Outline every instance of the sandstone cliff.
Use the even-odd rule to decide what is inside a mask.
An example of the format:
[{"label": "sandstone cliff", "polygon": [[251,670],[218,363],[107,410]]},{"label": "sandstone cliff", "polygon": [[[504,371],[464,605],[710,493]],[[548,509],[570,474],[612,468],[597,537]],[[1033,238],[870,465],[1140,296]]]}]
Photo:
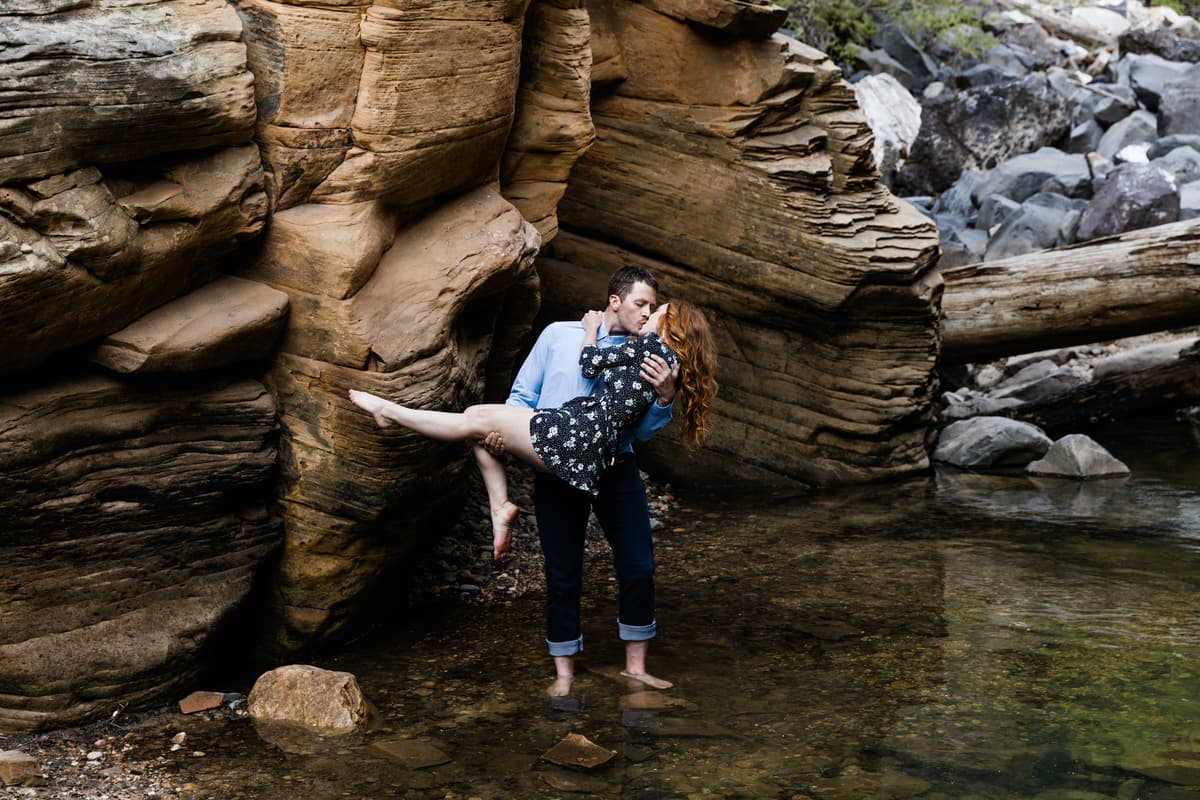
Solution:
[{"label": "sandstone cliff", "polygon": [[927,219],[881,187],[871,153],[872,137],[851,90],[825,55],[771,31],[781,20],[763,3],[590,1],[595,61],[592,113],[598,138],[575,169],[560,209],[562,231],[539,260],[547,303],[559,314],[572,314],[603,295],[603,278],[622,262],[643,264],[660,276],[665,295],[684,297],[713,311],[720,357],[718,415],[706,446],[690,461],[663,435],[650,446],[656,464],[669,474],[705,478],[790,478],[819,483],[870,480],[926,467],[924,446],[937,350],[936,321],[940,283],[925,276],[937,252],[936,230]]}]

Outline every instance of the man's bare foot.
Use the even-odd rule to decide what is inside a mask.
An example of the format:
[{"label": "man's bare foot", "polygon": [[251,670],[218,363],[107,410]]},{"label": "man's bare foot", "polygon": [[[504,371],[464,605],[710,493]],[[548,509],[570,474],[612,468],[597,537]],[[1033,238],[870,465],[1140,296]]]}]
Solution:
[{"label": "man's bare foot", "polygon": [[519,512],[519,508],[510,501],[505,501],[501,506],[492,512],[493,536],[493,546],[494,560],[499,560],[508,553],[512,526]]},{"label": "man's bare foot", "polygon": [[369,393],[355,390],[349,390],[349,398],[353,404],[372,414],[379,428],[391,426],[392,422],[381,415],[386,403],[383,399]]},{"label": "man's bare foot", "polygon": [[620,674],[625,677],[642,683],[656,689],[668,689],[673,687],[673,683],[653,676],[646,673],[635,673],[622,670]]},{"label": "man's bare foot", "polygon": [[565,697],[569,694],[573,680],[573,676],[569,675],[559,675],[547,690],[547,694],[551,697]]}]

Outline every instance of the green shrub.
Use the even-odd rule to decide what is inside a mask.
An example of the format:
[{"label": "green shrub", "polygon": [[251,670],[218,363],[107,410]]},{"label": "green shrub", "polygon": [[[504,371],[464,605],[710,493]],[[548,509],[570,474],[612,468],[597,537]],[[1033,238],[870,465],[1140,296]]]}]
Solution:
[{"label": "green shrub", "polygon": [[[803,41],[828,53],[833,60],[841,64],[851,61],[850,53],[852,44],[868,46],[871,38],[881,25],[894,24],[921,45],[926,46],[936,39],[968,55],[980,55],[996,43],[996,39],[980,27],[984,9],[961,0],[810,0],[776,0],[777,4],[789,9],[788,25]],[[1173,0],[1177,2],[1200,2],[1200,0]]]}]

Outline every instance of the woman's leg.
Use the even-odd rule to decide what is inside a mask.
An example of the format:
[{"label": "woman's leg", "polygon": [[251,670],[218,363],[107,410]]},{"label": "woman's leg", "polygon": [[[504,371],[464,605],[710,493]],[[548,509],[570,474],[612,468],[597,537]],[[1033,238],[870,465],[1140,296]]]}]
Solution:
[{"label": "woman's leg", "polygon": [[365,392],[350,390],[349,395],[352,402],[372,414],[380,427],[387,427],[394,423],[408,428],[429,438],[442,441],[480,440],[492,432],[498,432],[503,439],[506,451],[539,468],[547,468],[533,449],[529,427],[530,420],[536,412],[526,407],[495,404],[473,405],[462,412],[441,412],[408,408]]},{"label": "woman's leg", "polygon": [[445,441],[472,440],[472,448],[487,490],[493,530],[493,553],[497,560],[508,551],[511,528],[519,509],[508,500],[506,475],[503,462],[484,449],[478,441],[491,432],[499,432],[507,450],[535,466],[546,468],[532,447],[528,423],[535,412],[525,407],[490,404],[470,407],[461,413],[428,411],[408,408],[367,393],[350,390],[351,402],[372,414],[381,428],[397,423],[433,439]]},{"label": "woman's leg", "polygon": [[493,530],[493,549],[494,559],[498,561],[508,552],[512,525],[519,511],[518,507],[509,501],[507,491],[507,478],[503,462],[489,452],[478,442],[472,442],[472,449],[481,473],[488,497]]}]

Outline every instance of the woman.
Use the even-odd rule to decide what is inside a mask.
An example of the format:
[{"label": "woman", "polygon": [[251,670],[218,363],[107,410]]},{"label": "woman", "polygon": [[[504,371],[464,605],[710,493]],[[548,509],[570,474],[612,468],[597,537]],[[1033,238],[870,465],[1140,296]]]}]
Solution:
[{"label": "woman", "polygon": [[576,488],[595,495],[598,476],[613,463],[621,438],[655,400],[655,390],[639,376],[640,364],[649,353],[659,354],[671,365],[680,364],[676,402],[686,448],[701,444],[716,388],[714,377],[715,357],[707,321],[695,306],[683,301],[662,304],[648,319],[638,337],[632,337],[623,344],[601,349],[595,346],[603,312],[589,311],[582,320],[585,332],[579,360],[585,378],[603,377],[600,395],[574,398],[560,408],[535,410],[526,407],[492,404],[471,406],[461,413],[410,409],[367,393],[350,390],[350,401],[372,414],[381,428],[397,423],[433,439],[447,441],[470,440],[489,496],[494,538],[494,558],[499,559],[507,552],[511,527],[519,509],[507,498],[507,483],[503,463],[484,449],[479,441],[493,430],[501,434],[508,450],[535,467],[553,473]]}]

